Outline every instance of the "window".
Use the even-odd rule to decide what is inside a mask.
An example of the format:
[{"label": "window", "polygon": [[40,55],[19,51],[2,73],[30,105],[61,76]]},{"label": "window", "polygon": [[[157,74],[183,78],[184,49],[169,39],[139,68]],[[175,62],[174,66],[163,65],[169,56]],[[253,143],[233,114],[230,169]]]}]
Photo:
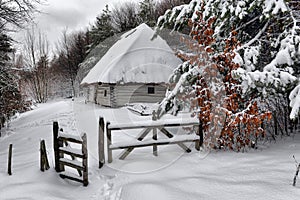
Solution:
[{"label": "window", "polygon": [[148,94],[155,94],[155,88],[153,87],[148,87]]},{"label": "window", "polygon": [[107,95],[107,90],[104,90],[104,97],[108,96]]}]

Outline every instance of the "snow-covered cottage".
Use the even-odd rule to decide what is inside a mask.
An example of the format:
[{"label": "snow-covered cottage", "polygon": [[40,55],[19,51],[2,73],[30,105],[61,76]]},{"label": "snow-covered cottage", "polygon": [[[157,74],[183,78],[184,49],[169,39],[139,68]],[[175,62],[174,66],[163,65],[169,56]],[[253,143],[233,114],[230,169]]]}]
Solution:
[{"label": "snow-covered cottage", "polygon": [[84,79],[82,80],[81,85],[86,86],[86,96],[87,100],[104,106],[117,107],[122,106],[128,103],[142,102],[153,103],[161,101],[165,95],[166,87],[168,79],[172,72],[181,62],[181,60],[175,56],[173,51],[163,39],[159,36],[153,38],[155,32],[150,27],[145,24],[141,24],[136,28],[125,33],[120,38],[107,52],[100,60],[90,71]]}]

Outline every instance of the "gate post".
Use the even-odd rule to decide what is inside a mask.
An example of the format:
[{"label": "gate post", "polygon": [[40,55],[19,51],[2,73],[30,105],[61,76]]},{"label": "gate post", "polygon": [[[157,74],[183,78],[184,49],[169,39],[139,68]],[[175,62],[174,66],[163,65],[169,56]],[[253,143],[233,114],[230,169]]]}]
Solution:
[{"label": "gate post", "polygon": [[107,147],[108,159],[108,163],[111,163],[112,161],[112,150],[110,148],[111,143],[112,145],[112,141],[111,130],[109,128],[110,122],[107,122],[106,125],[107,142]]},{"label": "gate post", "polygon": [[84,135],[82,137],[82,146],[83,162],[83,185],[86,186],[88,185],[88,160],[87,143],[87,137],[85,132]]},{"label": "gate post", "polygon": [[58,148],[59,150],[58,139],[58,134],[59,128],[58,123],[59,122],[55,121],[53,123],[53,147],[54,151],[55,163],[55,168],[56,172],[60,172],[59,161],[59,153]]},{"label": "gate post", "polygon": [[203,146],[203,139],[204,141],[203,132],[202,122],[203,121],[199,120],[198,130],[196,134],[197,135],[199,136],[199,141],[198,139],[195,143],[195,146],[196,150],[200,151],[199,150],[201,149],[199,148]]},{"label": "gate post", "polygon": [[[158,156],[158,149],[156,144],[154,144],[153,147],[153,154],[154,156]],[[158,136],[157,138],[157,128],[153,128],[153,135],[152,139],[155,140],[157,140]],[[155,121],[157,120],[157,114],[155,110],[153,110],[152,115],[152,120]]]},{"label": "gate post", "polygon": [[105,162],[105,158],[104,145],[104,118],[102,117],[99,118],[99,122],[98,139],[98,148],[99,164],[99,168],[102,168]]}]

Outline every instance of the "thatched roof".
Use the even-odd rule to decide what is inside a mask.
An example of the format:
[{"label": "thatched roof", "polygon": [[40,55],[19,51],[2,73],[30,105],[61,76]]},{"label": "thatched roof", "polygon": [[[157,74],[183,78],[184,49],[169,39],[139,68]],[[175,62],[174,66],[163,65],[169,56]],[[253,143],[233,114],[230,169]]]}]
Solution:
[{"label": "thatched roof", "polygon": [[159,36],[153,38],[155,32],[145,24],[141,24],[136,28],[125,33],[120,38],[106,53],[90,71],[80,84],[103,83],[157,83],[168,82],[168,79],[172,72],[181,62],[174,54],[174,53],[167,43]]}]

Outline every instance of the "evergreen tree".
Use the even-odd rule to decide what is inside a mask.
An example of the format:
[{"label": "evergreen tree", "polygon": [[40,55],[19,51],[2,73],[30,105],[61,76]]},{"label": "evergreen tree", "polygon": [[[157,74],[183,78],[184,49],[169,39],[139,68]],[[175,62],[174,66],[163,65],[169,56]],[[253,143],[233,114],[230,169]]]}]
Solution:
[{"label": "evergreen tree", "polygon": [[153,27],[156,23],[157,18],[155,14],[155,2],[152,0],[144,0],[139,3],[139,16],[143,22],[150,26],[151,27]]},{"label": "evergreen tree", "polygon": [[192,110],[199,120],[200,124],[199,129],[205,136],[204,145],[209,148],[221,148],[242,151],[247,147],[253,146],[258,138],[264,136],[264,130],[260,127],[265,119],[270,119],[270,113],[266,111],[260,111],[256,100],[244,98],[241,94],[241,90],[240,82],[232,77],[232,71],[237,70],[240,66],[234,62],[235,50],[239,44],[236,38],[237,32],[232,31],[229,39],[224,40],[225,47],[223,53],[214,49],[215,43],[214,32],[212,25],[215,19],[211,17],[207,22],[203,19],[202,14],[198,13],[199,18],[191,23],[192,29],[190,35],[192,39],[185,39],[185,43],[190,47],[193,53],[180,53],[179,55],[185,62],[179,66],[171,78],[171,82],[175,85],[173,90],[167,94],[167,96],[160,105],[159,115],[161,116],[167,110],[177,105],[182,105],[188,102]]},{"label": "evergreen tree", "polygon": [[9,53],[12,53],[13,51],[13,49],[11,47],[11,42],[12,42],[11,38],[8,37],[8,35],[0,32],[0,66],[2,66],[6,65],[9,60],[10,60]]},{"label": "evergreen tree", "polygon": [[[189,21],[194,22],[200,19],[198,13],[202,13],[203,20],[215,19],[211,26],[214,31],[214,37],[216,41],[213,47],[215,51],[220,52],[224,51],[226,44],[224,41],[230,38],[233,28],[237,33],[236,37],[240,44],[235,51],[234,61],[242,67],[231,72],[241,81],[242,89],[244,96],[250,98],[268,98],[272,99],[271,95],[276,95],[279,91],[286,97],[295,87],[297,83],[296,73],[299,69],[300,50],[299,47],[300,43],[299,22],[295,11],[297,7],[294,1],[282,0],[233,0],[193,0],[188,4],[179,6],[167,11],[164,16],[160,18],[157,24],[159,28],[171,24],[175,30],[179,30],[187,26]],[[293,94],[290,98],[292,107],[296,109],[296,104],[294,104],[297,92],[293,92]],[[296,117],[296,112],[292,111],[291,118]],[[286,106],[290,103],[288,99]]]},{"label": "evergreen tree", "polygon": [[95,23],[92,27],[90,33],[91,38],[93,47],[97,45],[101,42],[105,40],[107,38],[115,34],[115,30],[113,26],[111,17],[111,12],[108,7],[108,5],[106,5],[105,9],[103,9],[100,15],[96,18],[96,22]]},{"label": "evergreen tree", "polygon": [[17,84],[18,78],[10,67],[10,60],[11,62],[10,54],[14,51],[11,47],[11,41],[12,41],[6,34],[2,33],[0,35],[0,130],[3,125],[4,122],[17,112],[22,110],[23,108],[22,100],[20,92]]}]

